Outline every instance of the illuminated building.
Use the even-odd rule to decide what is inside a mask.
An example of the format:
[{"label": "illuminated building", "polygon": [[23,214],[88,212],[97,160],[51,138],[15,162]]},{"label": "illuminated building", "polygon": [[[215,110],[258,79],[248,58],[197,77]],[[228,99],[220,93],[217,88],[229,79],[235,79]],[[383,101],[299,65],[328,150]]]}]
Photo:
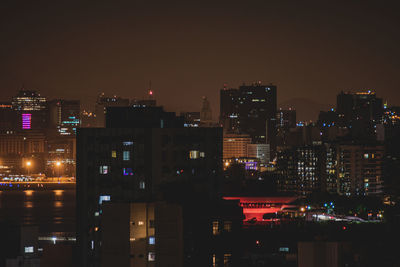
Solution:
[{"label": "illuminated building", "polygon": [[338,192],[338,172],[337,167],[338,163],[337,156],[337,146],[334,144],[325,143],[324,145],[325,147],[325,151],[326,155],[325,160],[325,176],[326,178],[324,180],[326,191],[332,194],[337,194]]},{"label": "illuminated building", "polygon": [[229,134],[224,134],[223,141],[223,157],[224,159],[235,158],[247,157],[247,145],[251,143],[251,139],[249,135]]},{"label": "illuminated building", "polygon": [[314,192],[323,190],[323,179],[325,176],[323,172],[324,170],[324,147],[320,145],[314,145],[310,146],[302,146],[284,149],[278,153],[277,164],[280,177],[278,187],[280,191],[287,192],[293,192],[299,195],[306,195]]},{"label": "illuminated building", "polygon": [[329,111],[320,111],[317,124],[320,127],[328,128],[337,125],[339,121],[337,112],[333,109]]},{"label": "illuminated building", "polygon": [[95,127],[96,123],[96,117],[95,113],[89,111],[83,110],[81,114],[81,127],[87,128],[91,127]]},{"label": "illuminated building", "polygon": [[[245,225],[264,224],[271,223],[272,219],[280,220],[278,214],[286,213],[287,209],[295,207],[297,210],[297,206],[292,204],[298,197],[224,197],[225,200],[238,200],[240,205],[243,209],[243,213],[244,217],[243,220]],[[265,218],[269,215],[273,215],[269,218]]]},{"label": "illuminated building", "polygon": [[20,90],[17,95],[12,98],[12,109],[16,112],[17,116],[17,128],[23,130],[38,129],[42,129],[46,128],[47,124],[47,115],[46,98],[41,96],[37,92],[33,91],[25,90]]},{"label": "illuminated building", "polygon": [[295,128],[296,126],[296,111],[295,109],[291,109],[285,110],[279,109],[277,112],[276,116],[277,120],[277,125],[278,129],[283,129],[287,130],[291,128]]},{"label": "illuminated building", "polygon": [[[76,141],[75,137],[71,136],[66,136],[62,137],[56,136],[54,137],[52,136],[47,138],[46,147],[46,175],[50,177],[54,177],[57,175],[62,175],[71,177],[75,177],[76,169]],[[62,166],[62,170],[58,169],[60,168],[55,165],[59,162]]]},{"label": "illuminated building", "polygon": [[157,266],[161,263],[166,265],[175,266],[183,266],[183,231],[182,212],[181,207],[176,204],[170,204],[163,202],[113,203],[106,202],[102,204],[101,224],[94,231],[100,232],[99,237],[101,244],[101,266],[144,266]]},{"label": "illuminated building", "polygon": [[400,107],[396,106],[391,107],[387,107],[385,106],[383,118],[383,124],[392,126],[396,126],[400,125]]},{"label": "illuminated building", "polygon": [[52,128],[57,128],[58,133],[61,135],[76,135],[76,130],[80,125],[80,100],[67,100],[57,99],[48,102],[49,112],[49,126]]},{"label": "illuminated building", "polygon": [[109,107],[128,107],[130,104],[130,100],[128,99],[121,98],[116,96],[110,97],[105,96],[104,93],[103,93],[98,96],[97,101],[95,106],[96,122],[96,123],[95,127],[105,127],[105,122],[106,108]]},{"label": "illuminated building", "polygon": [[259,144],[266,143],[270,144],[272,155],[275,155],[276,143],[276,123],[277,101],[277,87],[274,85],[262,85],[260,81],[251,85],[243,85],[238,88],[240,89],[229,89],[225,86],[220,91],[220,122],[223,126],[225,132],[230,133],[249,134],[252,140],[252,143]]},{"label": "illuminated building", "polygon": [[77,204],[77,220],[78,244],[82,262],[81,266],[87,266],[98,259],[101,249],[97,233],[93,230],[101,219],[102,201],[118,201],[129,202],[149,200],[158,195],[162,186],[174,182],[190,183],[193,187],[204,192],[203,196],[215,196],[217,190],[218,180],[222,175],[222,128],[183,127],[183,119],[156,107],[136,107],[124,108],[114,107],[107,109],[106,128],[79,128],[77,136]]},{"label": "illuminated building", "polygon": [[239,259],[241,254],[239,243],[233,241],[238,237],[237,233],[242,224],[242,208],[234,201],[222,201],[214,202],[204,201],[200,203],[187,199],[183,202],[154,201],[129,203],[125,202],[114,202],[110,199],[102,202],[101,225],[99,215],[99,225],[94,228],[101,246],[101,255],[98,265],[103,266],[174,266],[212,266],[213,262],[225,262],[225,266],[235,266],[234,261]]},{"label": "illuminated building", "polygon": [[37,163],[30,169],[33,171],[40,171],[43,166],[43,161],[44,155],[46,151],[46,140],[45,136],[42,132],[34,131],[30,131],[28,132],[13,132],[2,134],[0,134],[0,160],[7,168],[12,170],[12,172],[17,173],[26,172],[23,162],[24,157],[34,157]]},{"label": "illuminated building", "polygon": [[184,117],[184,126],[187,127],[199,127],[200,125],[200,112],[182,112],[181,111],[180,116]]},{"label": "illuminated building", "polygon": [[380,145],[368,145],[346,144],[339,144],[337,152],[338,164],[337,168],[338,176],[338,192],[340,195],[351,196],[383,195],[383,169],[384,147]]},{"label": "illuminated building", "polygon": [[269,155],[270,157],[270,145],[268,144],[247,144],[247,157],[259,159],[262,164],[267,164],[270,160]]}]

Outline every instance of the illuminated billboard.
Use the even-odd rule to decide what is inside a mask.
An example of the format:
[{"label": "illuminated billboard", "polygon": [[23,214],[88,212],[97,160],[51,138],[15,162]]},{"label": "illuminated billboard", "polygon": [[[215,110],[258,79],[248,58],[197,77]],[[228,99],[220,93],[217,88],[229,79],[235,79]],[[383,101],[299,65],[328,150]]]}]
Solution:
[{"label": "illuminated billboard", "polygon": [[23,115],[22,113],[22,129],[26,130],[27,129],[31,129],[31,123],[32,115],[28,113],[24,113]]}]

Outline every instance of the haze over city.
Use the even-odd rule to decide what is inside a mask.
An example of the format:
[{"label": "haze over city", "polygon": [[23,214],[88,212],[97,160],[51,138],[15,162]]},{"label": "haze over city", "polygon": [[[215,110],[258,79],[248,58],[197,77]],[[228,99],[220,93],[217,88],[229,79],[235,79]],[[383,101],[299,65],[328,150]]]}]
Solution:
[{"label": "haze over city", "polygon": [[346,1],[232,0],[176,1],[146,0],[50,1],[2,0],[0,6],[0,267],[262,267],[353,267],[400,266],[397,243],[400,232],[400,71],[400,11],[398,1]]},{"label": "haze over city", "polygon": [[102,92],[123,97],[142,97],[146,94],[150,81],[160,104],[177,111],[192,111],[200,107],[202,95],[209,98],[215,120],[219,112],[218,91],[226,83],[232,87],[261,80],[266,83],[279,85],[278,106],[296,106],[301,120],[317,120],[317,110],[305,110],[315,102],[326,108],[335,104],[336,94],[342,90],[373,90],[391,105],[400,104],[400,94],[396,93],[400,82],[399,70],[400,54],[398,49],[400,38],[396,29],[400,26],[397,1],[337,1],[330,3],[318,1],[200,1],[99,1],[95,3],[78,1],[3,1],[0,5],[0,24],[2,34],[0,48],[0,80],[1,100],[7,100],[22,87],[39,91],[48,98],[62,97],[81,100],[84,108],[91,108],[98,94]]}]

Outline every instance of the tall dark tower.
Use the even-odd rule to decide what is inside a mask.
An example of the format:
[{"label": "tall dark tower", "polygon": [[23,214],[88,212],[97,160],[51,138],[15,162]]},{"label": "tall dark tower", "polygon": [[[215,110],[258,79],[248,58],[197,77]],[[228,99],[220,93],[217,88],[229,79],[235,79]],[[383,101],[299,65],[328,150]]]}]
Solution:
[{"label": "tall dark tower", "polygon": [[277,101],[277,87],[274,85],[262,85],[260,82],[249,85],[243,85],[238,88],[240,89],[227,89],[225,86],[220,92],[221,110],[220,117],[220,121],[224,128],[224,132],[233,132],[250,135],[252,142],[258,144],[267,143],[271,145],[271,149],[273,157],[276,147],[276,123]]},{"label": "tall dark tower", "polygon": [[353,137],[364,138],[362,137],[370,138],[374,138],[375,134],[375,126],[380,123],[381,123],[383,114],[383,101],[381,98],[377,98],[375,92],[369,91],[364,92],[358,92],[354,93],[348,92],[341,92],[337,97],[337,110],[340,125],[347,127],[351,130]]}]

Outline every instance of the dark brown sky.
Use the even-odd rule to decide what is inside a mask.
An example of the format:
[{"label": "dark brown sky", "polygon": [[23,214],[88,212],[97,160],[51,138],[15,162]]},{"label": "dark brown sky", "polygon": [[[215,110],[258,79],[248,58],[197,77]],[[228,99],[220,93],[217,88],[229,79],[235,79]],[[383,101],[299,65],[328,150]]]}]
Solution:
[{"label": "dark brown sky", "polygon": [[284,1],[219,0],[209,1],[82,1],[15,1],[1,0],[0,8],[0,100],[8,100],[24,84],[27,89],[37,89],[46,97],[80,98],[86,103],[95,99],[99,92],[133,98],[143,96],[151,79],[158,101],[170,109],[181,110],[200,110],[201,96],[205,95],[209,97],[215,117],[219,109],[219,89],[225,82],[234,88],[242,83],[260,80],[267,83],[272,82],[278,85],[278,103],[301,97],[325,104],[335,103],[335,96],[341,90],[371,88],[392,104],[400,105],[400,59],[399,8],[395,1]]}]

